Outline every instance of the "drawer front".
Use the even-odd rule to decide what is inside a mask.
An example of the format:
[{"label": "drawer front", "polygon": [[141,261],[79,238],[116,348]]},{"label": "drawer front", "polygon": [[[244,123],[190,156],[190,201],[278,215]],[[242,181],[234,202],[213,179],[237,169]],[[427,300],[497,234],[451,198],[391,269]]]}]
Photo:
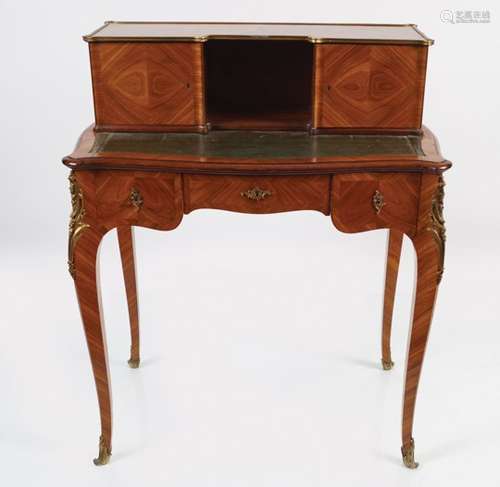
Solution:
[{"label": "drawer front", "polygon": [[120,225],[133,225],[165,230],[173,229],[180,223],[183,214],[182,205],[182,184],[180,175],[160,173],[129,172],[125,173],[106,171],[96,173],[96,198],[98,219],[108,228]]},{"label": "drawer front", "polygon": [[202,59],[202,47],[200,43],[149,43],[104,42],[90,44],[90,49],[96,123],[97,129],[108,130],[137,130],[141,129],[154,130],[166,129],[170,126],[175,127],[199,126],[205,123],[203,100]]},{"label": "drawer front", "polygon": [[186,214],[194,209],[209,208],[226,210],[247,213],[270,213],[300,210],[316,210],[329,215],[329,196],[330,176],[265,176],[261,177],[245,176],[221,176],[187,175],[184,178],[185,199],[184,201]]},{"label": "drawer front", "polygon": [[325,128],[412,129],[420,129],[421,124],[427,54],[427,46],[405,46],[334,44],[317,44],[315,54],[315,86],[314,127]]},{"label": "drawer front", "polygon": [[336,227],[343,232],[351,233],[383,228],[389,228],[396,229],[411,235],[415,234],[417,221],[420,184],[421,175],[415,174],[346,174],[334,176],[332,186],[332,219]]}]

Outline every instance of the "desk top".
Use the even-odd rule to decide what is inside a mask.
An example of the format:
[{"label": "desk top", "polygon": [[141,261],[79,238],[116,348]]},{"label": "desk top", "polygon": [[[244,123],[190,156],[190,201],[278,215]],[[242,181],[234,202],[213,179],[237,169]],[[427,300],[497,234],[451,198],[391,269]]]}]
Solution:
[{"label": "desk top", "polygon": [[429,45],[433,44],[433,40],[429,39],[412,24],[316,24],[294,23],[209,23],[175,22],[119,22],[109,21],[89,35],[83,37],[87,42],[132,41],[193,41],[202,42],[212,39],[255,39],[278,40],[303,40],[315,43],[379,43]]},{"label": "desk top", "polygon": [[329,157],[354,156],[365,156],[385,154],[415,155],[424,155],[421,146],[421,137],[409,135],[319,135],[311,136],[307,132],[277,131],[214,131],[204,135],[193,133],[127,133],[119,132],[97,133],[94,144],[89,153],[93,154],[120,153],[146,153],[162,155],[181,156],[188,154],[204,159],[217,158],[247,159],[252,158],[261,160],[299,158],[309,159]]},{"label": "desk top", "polygon": [[422,135],[350,135],[346,134],[310,135],[306,132],[212,131],[205,135],[189,133],[139,133],[107,132],[95,133],[92,125],[82,135],[73,153],[63,159],[64,164],[74,169],[84,169],[101,170],[105,169],[169,171],[192,173],[259,174],[309,174],[342,172],[348,170],[364,170],[414,172],[441,172],[452,165],[441,156],[437,142],[432,133],[425,127]]}]

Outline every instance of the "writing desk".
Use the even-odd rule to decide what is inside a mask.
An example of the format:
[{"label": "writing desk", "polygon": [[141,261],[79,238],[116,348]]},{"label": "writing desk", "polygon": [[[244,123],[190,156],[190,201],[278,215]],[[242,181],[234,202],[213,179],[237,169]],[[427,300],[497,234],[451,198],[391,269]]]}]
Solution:
[{"label": "writing desk", "polygon": [[[98,466],[107,463],[111,454],[112,431],[110,382],[96,268],[99,244],[107,231],[117,228],[129,309],[132,343],[129,365],[139,367],[139,329],[132,226],[172,231],[191,210],[209,208],[259,214],[312,209],[330,217],[337,230],[350,233],[379,229],[389,229],[382,335],[382,367],[391,370],[390,333],[395,290],[403,234],[411,238],[417,255],[417,276],[403,399],[402,454],[405,466],[416,468],[412,430],[417,389],[438,287],[443,272],[445,237],[443,214],[443,174],[452,164],[441,156],[436,138],[421,122],[424,70],[430,41],[413,26],[366,26],[259,24],[108,23],[86,39],[90,44],[96,123],[83,132],[73,153],[62,160],[71,169],[70,184],[72,207],[69,229],[68,265],[74,280],[97,389],[101,421]],[[279,56],[277,71],[272,65]],[[404,79],[412,69],[416,74]],[[244,53],[245,63],[237,62]]]}]

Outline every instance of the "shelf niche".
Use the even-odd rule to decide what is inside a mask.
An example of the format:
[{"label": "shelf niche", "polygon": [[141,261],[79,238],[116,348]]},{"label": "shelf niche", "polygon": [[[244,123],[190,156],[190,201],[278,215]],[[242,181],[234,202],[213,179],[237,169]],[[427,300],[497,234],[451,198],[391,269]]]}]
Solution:
[{"label": "shelf niche", "polygon": [[205,45],[206,107],[207,121],[211,129],[296,130],[307,130],[311,124],[312,98],[313,45],[308,41],[268,40],[208,40]]}]

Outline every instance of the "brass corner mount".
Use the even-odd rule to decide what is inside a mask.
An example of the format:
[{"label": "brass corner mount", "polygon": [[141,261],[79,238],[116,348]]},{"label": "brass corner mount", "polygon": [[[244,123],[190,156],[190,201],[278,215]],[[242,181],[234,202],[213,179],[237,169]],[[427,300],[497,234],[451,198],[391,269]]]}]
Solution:
[{"label": "brass corner mount", "polygon": [[445,222],[443,214],[444,204],[444,191],[445,183],[443,177],[439,175],[437,186],[432,200],[430,216],[430,223],[427,229],[431,232],[438,247],[439,255],[439,260],[437,278],[438,285],[441,282],[444,270],[445,247],[446,239],[446,231]]},{"label": "brass corner mount", "polygon": [[68,269],[71,276],[75,279],[76,274],[74,260],[74,250],[75,246],[85,229],[89,228],[91,226],[84,222],[85,213],[83,193],[79,186],[73,171],[69,176],[72,211],[70,216],[69,229],[68,252]]}]

